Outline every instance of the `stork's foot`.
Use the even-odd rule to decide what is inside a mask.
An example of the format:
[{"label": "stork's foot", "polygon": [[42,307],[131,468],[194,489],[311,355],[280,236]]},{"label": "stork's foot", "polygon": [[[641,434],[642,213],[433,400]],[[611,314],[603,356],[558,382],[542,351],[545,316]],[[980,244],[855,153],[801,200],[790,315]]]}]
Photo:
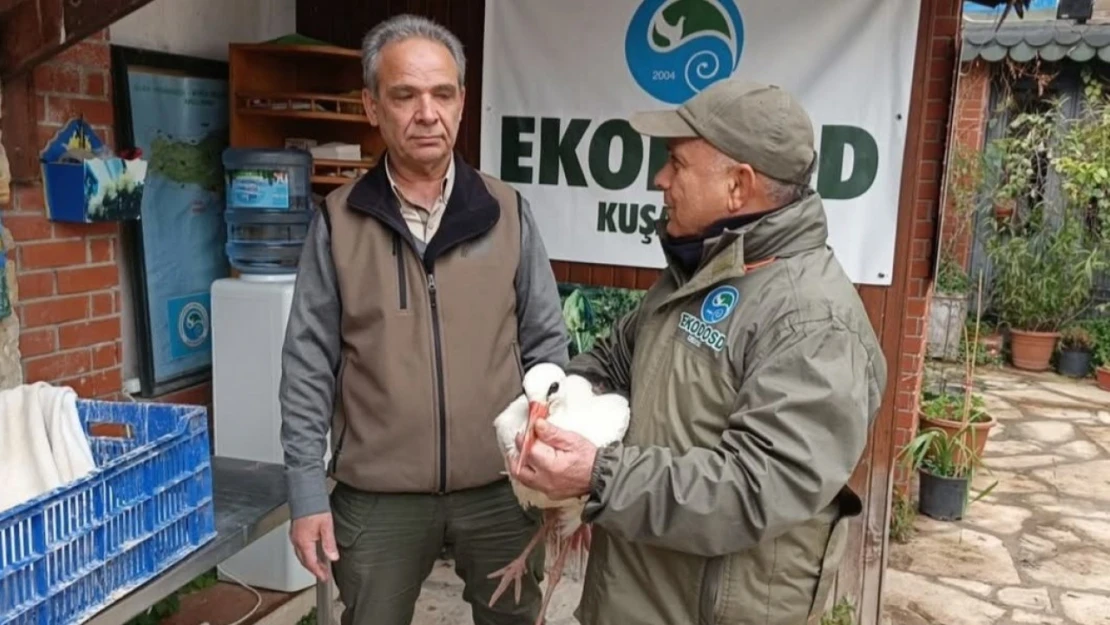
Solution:
[{"label": "stork's foot", "polygon": [[591,533],[590,526],[583,524],[571,536],[565,539],[559,539],[556,551],[557,555],[556,560],[549,570],[549,582],[545,592],[539,615],[535,625],[543,625],[547,607],[563,574],[568,558],[572,553],[578,559],[580,566],[584,563],[588,553]]},{"label": "stork's foot", "polygon": [[520,556],[512,561],[509,565],[489,575],[490,579],[500,577],[501,581],[492,596],[489,602],[489,606],[492,607],[500,597],[508,588],[512,584],[514,588],[514,597],[516,604],[520,601],[522,589],[521,584],[521,580],[523,575],[526,570],[526,556]]},{"label": "stork's foot", "polygon": [[514,587],[514,601],[519,604],[522,591],[521,580],[527,569],[527,560],[530,554],[545,536],[547,532],[547,527],[545,523],[539,530],[520,555],[503,568],[488,575],[489,579],[501,578],[501,581],[491,597],[489,604],[491,608],[512,583]]}]

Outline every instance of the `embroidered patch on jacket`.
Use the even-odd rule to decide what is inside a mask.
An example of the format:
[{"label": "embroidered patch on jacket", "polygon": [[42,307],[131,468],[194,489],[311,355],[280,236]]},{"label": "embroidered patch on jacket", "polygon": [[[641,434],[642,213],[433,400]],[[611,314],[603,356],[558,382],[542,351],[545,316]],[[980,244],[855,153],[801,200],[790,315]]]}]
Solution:
[{"label": "embroidered patch on jacket", "polygon": [[683,312],[679,321],[679,327],[686,335],[687,340],[692,344],[699,346],[704,345],[716,352],[722,351],[727,343],[727,335],[712,326],[726,319],[734,310],[739,300],[739,291],[734,287],[726,285],[715,289],[706,296],[701,305],[699,318],[687,312]]}]

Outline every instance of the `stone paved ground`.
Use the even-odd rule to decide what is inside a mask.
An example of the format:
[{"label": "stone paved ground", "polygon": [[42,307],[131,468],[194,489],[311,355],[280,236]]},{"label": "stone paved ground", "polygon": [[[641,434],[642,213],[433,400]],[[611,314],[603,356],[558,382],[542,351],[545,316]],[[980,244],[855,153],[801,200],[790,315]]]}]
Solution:
[{"label": "stone paved ground", "polygon": [[892,544],[884,589],[885,625],[1110,625],[1110,394],[1087,382],[1075,382],[1053,375],[1025,375],[1006,370],[992,370],[980,376],[990,411],[1000,421],[988,439],[985,463],[991,471],[977,477],[976,488],[982,488],[997,480],[999,485],[985,498],[972,504],[964,521],[944,524],[919,515],[916,524],[917,534],[906,544]]}]

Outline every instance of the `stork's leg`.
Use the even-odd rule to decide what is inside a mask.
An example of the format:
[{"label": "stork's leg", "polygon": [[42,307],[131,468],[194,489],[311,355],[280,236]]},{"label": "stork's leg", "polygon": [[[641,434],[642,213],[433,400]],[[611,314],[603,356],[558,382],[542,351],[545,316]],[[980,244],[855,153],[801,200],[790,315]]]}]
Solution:
[{"label": "stork's leg", "polygon": [[548,524],[544,522],[520,555],[503,568],[488,575],[489,580],[500,577],[501,581],[492,596],[488,604],[491,608],[503,593],[507,590],[510,584],[514,584],[514,593],[515,601],[519,603],[521,595],[521,579],[527,568],[527,560],[530,554],[543,539],[548,531]]},{"label": "stork's leg", "polygon": [[535,625],[543,625],[547,607],[562,576],[569,554],[575,553],[576,557],[584,559],[587,553],[582,547],[589,545],[590,530],[588,525],[581,525],[568,539],[559,539],[558,555],[550,571],[550,576],[538,617]]}]

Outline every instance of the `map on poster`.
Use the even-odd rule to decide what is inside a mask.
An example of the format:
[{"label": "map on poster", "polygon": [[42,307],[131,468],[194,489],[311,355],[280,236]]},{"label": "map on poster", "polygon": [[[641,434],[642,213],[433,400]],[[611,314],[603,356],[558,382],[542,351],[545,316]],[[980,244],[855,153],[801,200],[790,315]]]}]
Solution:
[{"label": "map on poster", "polygon": [[211,364],[211,318],[209,288],[212,282],[231,274],[224,249],[226,234],[223,218],[223,172],[221,155],[228,142],[228,84],[223,80],[160,73],[134,68],[128,72],[134,143],[150,161],[141,219],[148,324],[153,355],[155,385],[207,367]]}]

